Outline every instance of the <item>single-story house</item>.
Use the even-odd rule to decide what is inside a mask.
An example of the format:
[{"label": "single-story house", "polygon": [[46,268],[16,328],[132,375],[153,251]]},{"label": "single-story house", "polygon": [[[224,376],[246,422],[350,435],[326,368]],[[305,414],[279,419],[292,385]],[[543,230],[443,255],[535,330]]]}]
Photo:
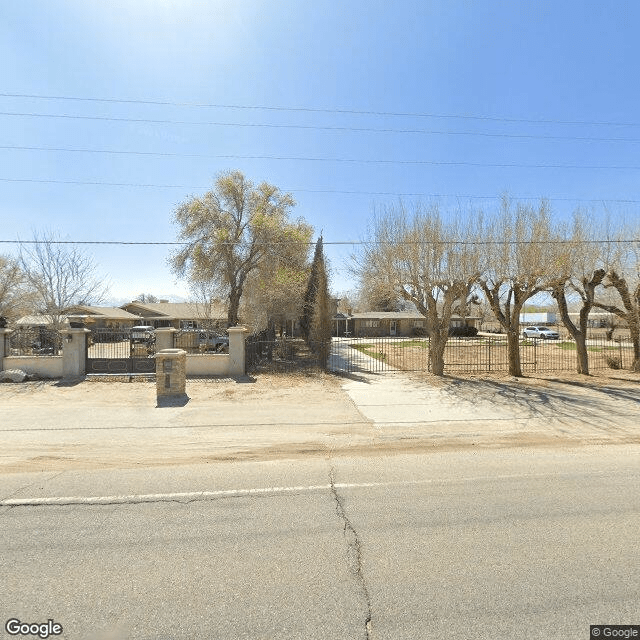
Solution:
[{"label": "single-story house", "polygon": [[[73,321],[82,321],[90,329],[104,328],[115,329],[127,329],[138,324],[140,318],[134,314],[128,312],[118,307],[107,307],[80,305],[68,309],[60,318],[61,324],[66,325]],[[50,315],[28,315],[19,319],[15,324],[20,327],[29,327],[48,326],[54,323]]]},{"label": "single-story house", "polygon": [[134,315],[140,319],[139,324],[149,325],[155,328],[168,327],[173,327],[177,329],[187,329],[214,328],[223,329],[227,328],[227,306],[219,302],[214,302],[210,304],[200,303],[172,303],[165,301],[154,303],[145,303],[138,301],[133,301],[121,306],[125,311]]},{"label": "single-story house", "polygon": [[66,314],[69,321],[82,321],[88,329],[102,329],[125,330],[139,324],[140,318],[136,315],[128,312],[119,307],[113,307],[91,306],[79,305],[68,310]]},{"label": "single-story house", "polygon": [[[377,336],[409,336],[415,335],[415,329],[427,330],[427,321],[421,314],[416,311],[390,312],[371,311],[369,312],[353,313],[349,319],[350,332],[354,337]],[[480,322],[480,317],[464,317],[453,315],[450,321],[450,327],[475,326]]]}]

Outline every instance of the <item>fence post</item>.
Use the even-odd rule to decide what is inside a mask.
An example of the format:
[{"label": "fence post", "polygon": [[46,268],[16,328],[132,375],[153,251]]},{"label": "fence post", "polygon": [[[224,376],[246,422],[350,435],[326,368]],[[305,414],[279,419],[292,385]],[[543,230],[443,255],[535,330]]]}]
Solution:
[{"label": "fence post", "polygon": [[245,375],[245,337],[248,331],[245,327],[238,326],[228,328],[229,340],[229,353],[230,359],[229,374],[232,376],[241,376]]},{"label": "fence post", "polygon": [[622,339],[620,336],[620,339],[618,343],[619,349],[620,369],[624,369],[623,353],[622,344]]},{"label": "fence post", "polygon": [[7,351],[6,347],[8,335],[13,331],[5,328],[0,328],[0,371],[4,370],[3,363],[3,358],[7,355]]},{"label": "fence post", "polygon": [[488,354],[488,371],[491,372],[491,354],[492,338],[488,338],[487,340]]},{"label": "fence post", "polygon": [[91,331],[85,328],[71,328],[62,331],[63,341],[62,355],[63,357],[63,377],[66,378],[82,376],[86,373],[86,361],[87,351],[86,340]]}]

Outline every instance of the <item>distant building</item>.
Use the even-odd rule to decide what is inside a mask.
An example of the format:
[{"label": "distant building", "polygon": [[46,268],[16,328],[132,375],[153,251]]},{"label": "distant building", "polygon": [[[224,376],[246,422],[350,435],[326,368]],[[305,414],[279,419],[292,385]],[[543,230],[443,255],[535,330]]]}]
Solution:
[{"label": "distant building", "polygon": [[[349,319],[351,335],[356,337],[367,336],[414,336],[417,330],[427,331],[427,321],[418,311],[387,312],[371,311],[352,314]],[[480,317],[464,317],[453,315],[450,321],[450,328],[466,326],[476,327],[480,320]]]}]

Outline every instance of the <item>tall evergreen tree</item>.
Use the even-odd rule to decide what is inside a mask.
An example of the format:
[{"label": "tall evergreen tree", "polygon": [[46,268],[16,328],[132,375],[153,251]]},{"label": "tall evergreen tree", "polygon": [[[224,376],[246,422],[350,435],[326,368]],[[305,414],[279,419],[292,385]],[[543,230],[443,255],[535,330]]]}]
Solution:
[{"label": "tall evergreen tree", "polygon": [[330,353],[332,332],[331,319],[331,306],[328,285],[328,277],[323,252],[322,236],[316,243],[316,246],[309,281],[305,295],[301,325],[303,334],[310,349],[317,357],[321,368],[326,369]]},{"label": "tall evergreen tree", "polygon": [[322,262],[324,266],[323,247],[323,241],[321,235],[316,244],[309,278],[303,301],[302,315],[300,321],[301,331],[305,341],[309,342],[309,337],[313,316],[313,311],[318,288],[319,266]]}]

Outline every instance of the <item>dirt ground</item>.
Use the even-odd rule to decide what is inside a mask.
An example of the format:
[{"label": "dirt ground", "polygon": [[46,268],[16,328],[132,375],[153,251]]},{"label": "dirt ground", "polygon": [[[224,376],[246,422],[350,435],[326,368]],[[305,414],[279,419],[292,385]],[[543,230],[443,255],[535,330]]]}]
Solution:
[{"label": "dirt ground", "polygon": [[[439,448],[561,445],[640,442],[640,375],[625,371],[604,370],[589,377],[568,373],[512,378],[505,373],[454,375],[439,378],[423,373],[392,373],[379,376],[262,374],[253,378],[226,378],[187,382],[188,399],[172,404],[157,404],[155,382],[48,381],[0,384],[0,474],[28,471],[60,471],[70,469],[124,468],[248,459],[263,460],[311,455],[384,455]],[[370,410],[356,402],[358,392],[366,395]],[[375,411],[392,413],[394,417],[376,419]],[[402,425],[392,424],[403,411],[407,417]],[[380,386],[390,376],[398,387]],[[357,386],[357,390],[345,391],[346,385]],[[518,434],[505,437],[506,428]]]}]

